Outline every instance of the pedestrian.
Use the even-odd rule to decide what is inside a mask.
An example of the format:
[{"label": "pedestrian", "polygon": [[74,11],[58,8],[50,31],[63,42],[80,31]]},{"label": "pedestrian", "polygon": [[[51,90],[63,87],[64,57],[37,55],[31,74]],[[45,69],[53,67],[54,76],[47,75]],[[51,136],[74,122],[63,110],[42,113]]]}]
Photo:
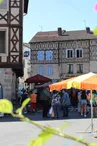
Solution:
[{"label": "pedestrian", "polygon": [[59,93],[58,95],[58,91],[55,91],[55,95],[54,93],[52,100],[52,105],[54,112],[54,118],[58,118],[56,119],[60,118],[60,107],[61,103],[60,98],[61,100]]},{"label": "pedestrian", "polygon": [[71,92],[71,102],[73,107],[71,111],[76,111],[78,99],[77,98],[76,89],[73,89],[72,87]]},{"label": "pedestrian", "polygon": [[40,99],[43,103],[42,102],[43,108],[43,118],[48,118],[48,113],[51,106],[51,99],[50,88],[48,87],[44,87],[44,88],[41,93],[40,95]]},{"label": "pedestrian", "polygon": [[93,112],[97,118],[97,95],[95,90],[93,90],[92,93],[92,98],[91,96],[93,108]]},{"label": "pedestrian", "polygon": [[66,89],[63,89],[62,91],[63,95],[62,96],[62,101],[63,111],[63,115],[64,119],[66,117],[68,117],[68,107],[70,104],[70,100],[68,92],[67,93]]},{"label": "pedestrian", "polygon": [[84,90],[82,90],[81,99],[81,114],[83,117],[83,114],[85,118],[86,117],[87,109],[87,98],[86,91]]},{"label": "pedestrian", "polygon": [[79,90],[77,95],[78,97],[78,112],[81,113],[81,95],[82,91],[80,90]]},{"label": "pedestrian", "polygon": [[36,90],[33,90],[31,96],[30,94],[31,102],[31,110],[35,112],[37,107],[37,97]]},{"label": "pedestrian", "polygon": [[[22,95],[21,104],[28,98],[28,95],[27,90],[24,90]],[[27,113],[27,104],[24,108],[24,113]]]}]

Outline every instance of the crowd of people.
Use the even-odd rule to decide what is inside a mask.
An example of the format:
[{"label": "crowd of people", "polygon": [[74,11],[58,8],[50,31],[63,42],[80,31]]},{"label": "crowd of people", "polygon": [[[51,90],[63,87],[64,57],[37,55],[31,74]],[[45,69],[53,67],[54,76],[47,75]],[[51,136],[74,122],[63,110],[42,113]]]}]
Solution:
[{"label": "crowd of people", "polygon": [[[54,119],[59,119],[62,114],[63,118],[67,118],[69,115],[69,107],[71,107],[71,111],[77,111],[79,112],[81,116],[87,117],[87,115],[89,112],[90,106],[91,108],[91,102],[93,105],[93,112],[96,117],[97,117],[97,92],[94,90],[92,93],[92,97],[91,99],[91,95],[90,91],[71,89],[68,90],[64,89],[60,90],[62,91],[57,91],[55,90],[51,92],[49,87],[46,87],[37,89],[29,90],[23,90],[23,92],[20,96],[19,94],[19,103],[22,104],[25,99],[29,97],[31,98],[30,103],[25,107],[24,112],[26,113],[28,108],[33,112],[37,112],[37,110],[42,109],[43,111],[43,118],[47,118],[52,117]],[[62,113],[60,116],[60,112]],[[29,108],[27,107],[31,107]]]}]

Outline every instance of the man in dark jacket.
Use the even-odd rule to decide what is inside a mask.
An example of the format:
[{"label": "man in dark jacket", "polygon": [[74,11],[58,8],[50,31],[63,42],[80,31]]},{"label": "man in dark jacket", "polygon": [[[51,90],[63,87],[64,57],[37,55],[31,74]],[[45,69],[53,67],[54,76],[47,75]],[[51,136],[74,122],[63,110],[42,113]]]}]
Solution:
[{"label": "man in dark jacket", "polygon": [[43,108],[43,118],[47,118],[48,116],[47,117],[50,107],[51,102],[50,104],[51,97],[50,92],[50,91],[49,87],[45,87],[41,93],[40,98],[40,99],[43,103],[42,102]]},{"label": "man in dark jacket", "polygon": [[62,94],[62,99],[63,113],[63,117],[68,117],[68,107],[70,104],[70,100],[68,92],[64,89],[62,90],[63,96]]}]

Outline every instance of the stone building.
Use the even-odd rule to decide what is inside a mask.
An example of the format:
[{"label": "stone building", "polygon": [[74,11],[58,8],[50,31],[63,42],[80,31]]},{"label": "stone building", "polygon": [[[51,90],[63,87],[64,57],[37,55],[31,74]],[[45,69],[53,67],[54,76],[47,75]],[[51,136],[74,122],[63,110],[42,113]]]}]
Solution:
[{"label": "stone building", "polygon": [[22,50],[23,32],[23,15],[27,13],[28,5],[28,0],[3,0],[0,4],[0,97],[2,98],[6,98],[10,100],[16,97],[17,88],[18,82],[18,77],[22,76],[23,74],[23,67]]},{"label": "stone building", "polygon": [[36,33],[34,37],[32,38],[30,42],[31,54],[31,65],[32,75],[36,74],[38,73],[51,78],[52,78],[54,82],[55,80],[60,79],[71,77],[90,72],[90,71],[93,72],[97,73],[97,38],[90,29],[91,28],[87,27],[86,30],[70,31],[62,30],[62,28],[58,28],[58,30],[56,31],[40,32]]}]

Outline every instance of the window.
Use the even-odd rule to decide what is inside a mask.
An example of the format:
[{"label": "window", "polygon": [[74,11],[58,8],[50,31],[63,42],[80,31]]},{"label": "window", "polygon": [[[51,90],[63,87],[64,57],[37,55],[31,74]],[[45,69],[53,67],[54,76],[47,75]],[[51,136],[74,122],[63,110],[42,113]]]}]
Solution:
[{"label": "window", "polygon": [[77,64],[77,73],[83,73],[83,64]]},{"label": "window", "polygon": [[53,51],[49,50],[51,51],[46,51],[46,60],[52,60],[53,58]]},{"label": "window", "polygon": [[44,75],[44,66],[42,65],[41,64],[38,68],[38,74],[43,75]]},{"label": "window", "polygon": [[47,66],[46,72],[47,76],[52,76],[53,72],[52,74],[53,69],[52,66]]},{"label": "window", "polygon": [[74,56],[74,50],[72,49],[67,49],[66,52],[66,58],[73,58]]},{"label": "window", "polygon": [[0,30],[0,56],[6,56],[8,53],[8,32],[7,28],[3,29],[5,28],[1,29]]},{"label": "window", "polygon": [[0,4],[0,10],[4,10],[8,8],[8,0],[3,0]]},{"label": "window", "polygon": [[73,64],[69,64],[67,65],[68,69],[68,74],[73,74]]},{"label": "window", "polygon": [[39,60],[44,60],[44,51],[38,51],[37,58]]},{"label": "window", "polygon": [[83,49],[79,48],[81,49],[76,49],[76,58],[82,58],[83,56]]}]

